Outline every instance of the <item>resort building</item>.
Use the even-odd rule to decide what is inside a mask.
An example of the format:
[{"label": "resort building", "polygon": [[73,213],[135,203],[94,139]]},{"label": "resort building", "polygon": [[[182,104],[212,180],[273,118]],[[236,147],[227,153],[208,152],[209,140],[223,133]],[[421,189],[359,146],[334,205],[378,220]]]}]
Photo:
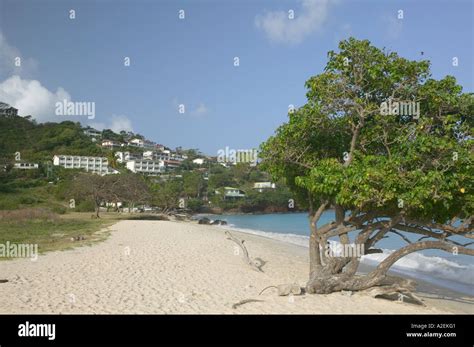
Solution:
[{"label": "resort building", "polygon": [[15,108],[6,103],[0,102],[0,116],[2,116],[13,117],[18,115],[18,109]]},{"label": "resort building", "polygon": [[128,140],[128,145],[131,146],[135,147],[148,149],[152,150],[156,149],[156,143],[152,141],[151,141],[145,139],[135,138],[129,141]]},{"label": "resort building", "polygon": [[102,132],[91,127],[88,127],[84,129],[84,134],[90,137],[100,137],[102,133]]},{"label": "resort building", "polygon": [[161,173],[165,172],[165,164],[163,161],[147,160],[131,160],[126,162],[126,168],[135,173],[142,173],[152,175],[157,175]]},{"label": "resort building", "polygon": [[30,170],[31,169],[38,169],[39,165],[40,164],[34,163],[30,163],[23,162],[19,163],[14,163],[14,164],[13,168],[16,169]]},{"label": "resort building", "polygon": [[184,155],[176,153],[171,153],[170,156],[170,160],[179,161],[183,161],[188,158],[187,155]]},{"label": "resort building", "polygon": [[263,192],[264,190],[271,189],[275,189],[276,187],[275,183],[269,182],[255,182],[253,188],[254,189],[258,190],[259,192]]},{"label": "resort building", "polygon": [[141,153],[138,153],[124,152],[119,151],[115,153],[115,157],[117,158],[117,162],[122,163],[126,163],[127,161],[134,160],[141,160],[143,157]]},{"label": "resort building", "polygon": [[171,154],[169,150],[166,150],[162,151],[144,151],[143,154],[143,159],[152,160],[161,160],[166,161],[171,160]]},{"label": "resort building", "polygon": [[67,155],[55,155],[53,158],[53,165],[62,167],[68,169],[82,169],[88,172],[96,173],[101,175],[114,174],[118,173],[118,171],[109,167],[107,158],[103,157],[76,156]]},{"label": "resort building", "polygon": [[115,148],[119,148],[124,145],[119,142],[111,140],[103,140],[102,142],[102,146],[103,148],[107,148],[113,150]]}]

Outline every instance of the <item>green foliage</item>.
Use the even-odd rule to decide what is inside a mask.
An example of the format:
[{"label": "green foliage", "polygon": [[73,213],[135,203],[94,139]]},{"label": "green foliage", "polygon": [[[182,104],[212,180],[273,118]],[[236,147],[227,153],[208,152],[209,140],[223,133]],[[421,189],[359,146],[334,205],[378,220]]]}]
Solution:
[{"label": "green foliage", "polygon": [[108,153],[91,141],[89,137],[84,134],[80,123],[75,123],[71,121],[66,121],[59,123],[44,123],[38,124],[22,117],[4,117],[0,116],[0,161],[9,162],[15,159],[14,152],[20,152],[22,160],[40,163],[47,161],[51,161],[54,154],[63,153],[73,155],[102,155]]},{"label": "green foliage", "polygon": [[[324,72],[306,81],[308,102],[289,116],[288,122],[281,126],[262,146],[263,165],[276,179],[284,179],[301,203],[328,201],[350,210],[377,212],[381,215],[392,215],[402,209],[408,217],[445,222],[454,217],[471,216],[474,210],[473,123],[474,98],[472,94],[463,94],[462,89],[450,75],[439,81],[430,78],[428,61],[410,61],[372,46],[369,41],[359,41],[352,38],[339,44],[340,52],[329,52],[329,61]],[[391,97],[396,101],[415,101],[420,103],[420,117],[410,114],[383,115],[379,107]],[[351,152],[351,141],[354,137],[354,147]]]}]

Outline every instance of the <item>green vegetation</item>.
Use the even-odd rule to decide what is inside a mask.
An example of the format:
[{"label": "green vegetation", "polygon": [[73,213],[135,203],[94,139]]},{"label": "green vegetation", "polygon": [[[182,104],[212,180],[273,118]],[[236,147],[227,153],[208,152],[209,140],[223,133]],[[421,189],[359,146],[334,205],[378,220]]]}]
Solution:
[{"label": "green vegetation", "polygon": [[[0,244],[4,245],[8,242],[11,244],[37,244],[39,254],[50,251],[69,249],[74,246],[81,245],[89,245],[93,243],[104,239],[108,233],[105,232],[99,233],[100,229],[109,226],[113,220],[109,219],[98,220],[76,214],[73,218],[65,218],[49,211],[45,209],[36,208],[34,209],[25,209],[13,211],[0,211]],[[81,236],[85,239],[79,242],[70,239]],[[0,260],[7,258],[0,258]]]},{"label": "green vegetation", "polygon": [[[372,46],[369,41],[359,41],[352,38],[339,43],[339,52],[329,52],[327,65],[323,73],[310,78],[306,83],[308,102],[289,115],[289,119],[262,147],[263,166],[277,179],[284,179],[301,205],[308,206],[311,218],[310,258],[311,274],[306,289],[311,293],[328,293],[340,290],[359,290],[383,283],[389,268],[400,258],[411,252],[432,248],[472,255],[474,250],[465,246],[474,236],[474,166],[474,95],[462,93],[462,89],[450,75],[438,81],[430,78],[429,61],[411,61]],[[324,248],[329,238],[336,237],[343,244],[355,243],[364,245],[366,253],[377,253],[376,242],[391,233],[413,241],[381,262],[377,269],[366,276],[356,275],[360,259],[353,257],[327,257]],[[334,210],[334,222],[320,227],[316,225],[323,211],[330,208]],[[391,112],[384,112],[383,105],[414,102],[412,109],[391,108]],[[467,238],[463,244],[451,239],[453,235]]]}]

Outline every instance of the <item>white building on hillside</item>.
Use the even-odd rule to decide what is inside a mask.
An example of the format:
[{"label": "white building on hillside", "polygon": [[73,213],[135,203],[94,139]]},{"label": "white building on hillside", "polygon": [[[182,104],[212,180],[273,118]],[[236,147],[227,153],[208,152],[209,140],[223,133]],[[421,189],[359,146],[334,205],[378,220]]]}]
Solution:
[{"label": "white building on hillside", "polygon": [[124,145],[119,142],[111,140],[103,140],[102,143],[102,147],[105,148],[111,149],[111,150],[115,148],[119,148]]},{"label": "white building on hillside", "polygon": [[127,151],[128,152],[123,152],[119,151],[115,153],[115,157],[117,158],[117,162],[122,163],[124,163],[131,160],[135,160],[142,159],[142,156],[140,155],[131,153]]},{"label": "white building on hillside", "polygon": [[96,173],[101,175],[114,174],[118,173],[118,171],[109,167],[108,166],[108,161],[106,157],[95,157],[83,156],[61,155],[55,155],[53,158],[53,164],[56,166],[60,166],[67,169],[82,169],[88,172]]},{"label": "white building on hillside", "polygon": [[38,169],[39,165],[40,164],[35,163],[31,163],[22,162],[18,163],[15,163],[13,167],[15,169],[27,169],[25,170],[32,169]]},{"label": "white building on hillside", "polygon": [[129,141],[128,142],[129,147],[130,146],[147,149],[154,150],[156,149],[156,143],[152,141],[147,140],[145,139],[135,138]]},{"label": "white building on hillside", "polygon": [[84,129],[84,134],[90,137],[97,137],[101,136],[102,132],[91,127],[88,127]]},{"label": "white building on hillside", "polygon": [[197,158],[192,161],[195,164],[199,165],[203,165],[205,160],[202,158]]},{"label": "white building on hillside", "polygon": [[267,189],[275,189],[276,187],[275,183],[269,182],[255,182],[253,188],[254,189],[258,190],[260,192]]},{"label": "white building on hillside", "polygon": [[142,173],[152,175],[157,175],[161,173],[165,172],[165,166],[164,161],[158,160],[131,160],[126,163],[126,168],[135,173]]}]

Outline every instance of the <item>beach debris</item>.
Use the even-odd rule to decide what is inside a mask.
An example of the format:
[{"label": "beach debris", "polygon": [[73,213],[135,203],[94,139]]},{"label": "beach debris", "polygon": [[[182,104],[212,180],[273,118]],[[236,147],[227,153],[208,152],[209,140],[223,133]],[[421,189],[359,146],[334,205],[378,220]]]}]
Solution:
[{"label": "beach debris", "polygon": [[6,279],[2,279],[1,278],[0,283],[5,283],[10,282]]},{"label": "beach debris", "polygon": [[291,283],[293,284],[282,284],[277,286],[271,285],[273,286],[268,286],[261,290],[262,291],[258,294],[261,295],[266,289],[273,288],[277,289],[277,292],[278,296],[299,295],[303,293],[302,289],[300,285],[296,283]]},{"label": "beach debris", "polygon": [[381,285],[362,291],[371,297],[414,304],[418,305],[425,306],[421,299],[412,292],[415,291],[416,286],[416,282],[413,280],[400,277],[396,276],[386,276],[386,278],[379,284]]},{"label": "beach debris", "polygon": [[243,305],[247,303],[256,302],[264,302],[263,300],[253,299],[246,299],[242,300],[232,305],[232,308],[235,309],[239,306]]},{"label": "beach debris", "polygon": [[237,244],[242,250],[244,255],[244,261],[252,268],[260,272],[263,272],[262,267],[267,263],[260,258],[251,259],[249,255],[248,251],[245,245],[244,244],[245,240],[241,240],[232,235],[228,230],[224,233],[228,236],[227,239],[231,240]]},{"label": "beach debris", "polygon": [[396,301],[413,304],[423,306],[425,306],[421,299],[414,294],[408,291],[392,290],[385,289],[382,287],[378,288],[374,288],[369,291],[369,295],[375,298],[383,299],[392,301]]}]

